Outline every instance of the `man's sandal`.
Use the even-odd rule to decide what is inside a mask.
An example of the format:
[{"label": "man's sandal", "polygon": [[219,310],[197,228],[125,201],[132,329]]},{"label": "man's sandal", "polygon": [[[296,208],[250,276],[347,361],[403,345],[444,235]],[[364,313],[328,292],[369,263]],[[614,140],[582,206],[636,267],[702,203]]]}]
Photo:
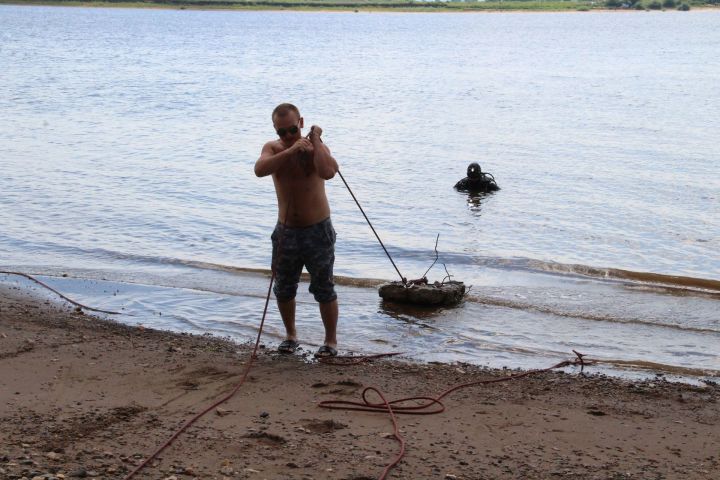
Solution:
[{"label": "man's sandal", "polygon": [[337,355],[337,351],[336,349],[332,347],[327,345],[322,345],[314,355],[317,358],[322,358],[333,357]]},{"label": "man's sandal", "polygon": [[279,353],[288,354],[296,353],[295,352],[300,345],[296,340],[286,339],[279,345],[277,349]]}]

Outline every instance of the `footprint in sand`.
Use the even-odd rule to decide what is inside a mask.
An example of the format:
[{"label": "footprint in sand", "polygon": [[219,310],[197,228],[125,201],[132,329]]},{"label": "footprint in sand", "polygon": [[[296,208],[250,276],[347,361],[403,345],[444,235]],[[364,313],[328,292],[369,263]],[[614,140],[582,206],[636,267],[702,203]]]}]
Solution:
[{"label": "footprint in sand", "polygon": [[330,433],[336,430],[347,428],[347,425],[333,420],[305,419],[302,424],[303,428],[313,433]]},{"label": "footprint in sand", "polygon": [[252,432],[243,436],[246,438],[256,439],[260,443],[273,446],[284,444],[287,440],[282,436],[266,432]]},{"label": "footprint in sand", "polygon": [[363,385],[350,379],[347,380],[342,380],[331,384],[320,382],[311,385],[312,388],[321,388],[326,389],[321,393],[325,394],[342,395],[352,395]]}]

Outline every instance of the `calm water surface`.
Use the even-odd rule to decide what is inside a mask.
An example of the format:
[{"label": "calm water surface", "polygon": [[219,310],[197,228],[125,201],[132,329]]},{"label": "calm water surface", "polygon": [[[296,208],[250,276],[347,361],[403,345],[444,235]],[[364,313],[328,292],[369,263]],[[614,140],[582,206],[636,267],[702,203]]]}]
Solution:
[{"label": "calm water surface", "polygon": [[[133,311],[137,319],[167,328],[222,332],[246,339],[256,323],[265,282],[231,269],[269,267],[269,235],[277,217],[272,181],[254,177],[252,168],[263,143],[274,136],[268,113],[283,100],[298,103],[308,124],[319,124],[346,177],[406,276],[417,277],[431,264],[436,234],[441,261],[452,275],[475,287],[462,309],[440,312],[397,311],[379,304],[374,289],[351,287],[362,278],[394,278],[394,272],[339,179],[327,184],[338,240],[336,273],[341,276],[347,348],[363,350],[401,344],[416,357],[530,367],[580,346],[605,359],[660,364],[672,368],[720,370],[718,300],[715,294],[655,287],[652,274],[692,277],[679,283],[702,285],[720,280],[720,157],[717,142],[720,12],[593,13],[583,14],[369,14],[163,11],[0,6],[0,267],[47,275],[69,273],[71,279],[49,279],[87,300]],[[494,174],[503,190],[485,197],[468,197],[451,189],[473,160]],[[313,301],[303,292],[301,319],[312,344],[318,326]],[[610,268],[627,271],[639,281],[616,281]],[[446,274],[440,264],[429,275],[438,279]],[[90,287],[105,278],[113,287]],[[106,299],[105,290],[128,292]]]}]

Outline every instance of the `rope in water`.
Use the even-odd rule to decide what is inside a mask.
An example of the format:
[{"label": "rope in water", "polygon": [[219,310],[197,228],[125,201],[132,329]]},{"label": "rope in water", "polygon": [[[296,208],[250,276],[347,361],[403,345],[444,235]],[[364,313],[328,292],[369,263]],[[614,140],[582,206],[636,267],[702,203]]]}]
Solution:
[{"label": "rope in water", "polygon": [[24,273],[11,271],[0,271],[0,274],[12,275],[21,276],[32,281],[53,292],[68,302],[81,308],[92,311],[109,314],[116,315],[122,314],[121,312],[117,312],[104,310],[90,307],[82,304],[71,299],[51,287],[43,282],[37,279],[30,275]]}]

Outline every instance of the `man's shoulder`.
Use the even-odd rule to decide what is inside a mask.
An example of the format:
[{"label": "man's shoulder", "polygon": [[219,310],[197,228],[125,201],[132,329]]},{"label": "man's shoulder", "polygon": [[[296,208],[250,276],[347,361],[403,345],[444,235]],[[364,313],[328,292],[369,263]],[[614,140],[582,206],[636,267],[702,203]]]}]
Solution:
[{"label": "man's shoulder", "polygon": [[275,153],[276,153],[285,149],[285,148],[280,140],[276,139],[269,141],[265,143],[265,148],[271,148],[274,154]]}]

